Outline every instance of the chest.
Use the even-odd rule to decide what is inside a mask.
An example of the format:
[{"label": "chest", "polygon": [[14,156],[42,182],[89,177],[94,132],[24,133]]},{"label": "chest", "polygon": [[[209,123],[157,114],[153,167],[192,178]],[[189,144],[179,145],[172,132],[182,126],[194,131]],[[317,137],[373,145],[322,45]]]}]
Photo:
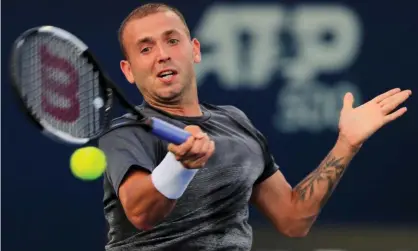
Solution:
[{"label": "chest", "polygon": [[167,219],[170,223],[177,222],[187,214],[187,221],[194,222],[193,224],[199,224],[204,218],[208,221],[219,220],[219,217],[236,217],[239,211],[243,215],[245,215],[252,192],[254,184],[264,170],[264,161],[262,149],[258,141],[250,134],[246,130],[226,116],[220,116],[216,117],[212,116],[212,119],[198,125],[215,143],[215,151],[204,167],[199,170],[189,185],[182,197],[177,200],[176,206]]},{"label": "chest", "polygon": [[232,124],[228,121],[217,120],[217,121],[201,125],[202,130],[206,132],[215,143],[215,152],[206,164],[206,166],[200,170],[191,183],[188,190],[190,196],[201,200],[218,198],[221,199],[231,196],[237,197],[242,196],[243,201],[247,202],[251,194],[253,185],[264,169],[264,161],[261,147],[257,140],[247,133],[244,129],[237,125]]}]

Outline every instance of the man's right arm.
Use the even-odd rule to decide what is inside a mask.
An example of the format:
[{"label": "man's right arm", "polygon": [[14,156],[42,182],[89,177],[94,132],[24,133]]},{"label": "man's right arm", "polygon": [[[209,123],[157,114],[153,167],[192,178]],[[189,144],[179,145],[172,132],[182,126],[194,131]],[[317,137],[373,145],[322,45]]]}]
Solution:
[{"label": "man's right arm", "polygon": [[[166,217],[173,209],[176,201],[183,193],[194,174],[193,168],[200,168],[207,160],[213,152],[214,148],[207,136],[198,135],[199,131],[198,127],[193,126],[186,129],[193,135],[186,142],[179,146],[169,144],[169,151],[163,161],[153,168],[155,161],[155,156],[150,156],[150,151],[145,150],[145,146],[146,139],[136,139],[131,135],[124,134],[120,133],[108,138],[104,138],[99,142],[99,146],[103,149],[108,159],[108,172],[109,178],[118,196],[127,217],[135,227],[142,230],[146,230],[151,228]],[[145,135],[142,137],[150,137],[150,135]]]},{"label": "man's right arm", "polygon": [[127,176],[121,184],[119,188],[119,198],[128,219],[136,228],[143,230],[147,230],[151,228],[171,212],[174,207],[176,200],[167,198],[156,189],[151,179],[151,175],[147,172],[139,169],[139,170],[132,169],[127,175]]}]

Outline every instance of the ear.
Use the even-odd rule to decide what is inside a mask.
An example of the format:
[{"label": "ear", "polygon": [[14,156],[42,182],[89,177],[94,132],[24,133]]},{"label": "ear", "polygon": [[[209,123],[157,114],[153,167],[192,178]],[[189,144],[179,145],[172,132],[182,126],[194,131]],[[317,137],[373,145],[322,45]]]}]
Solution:
[{"label": "ear", "polygon": [[120,67],[125,76],[126,80],[132,84],[136,83],[135,82],[133,74],[131,70],[131,68],[130,63],[126,60],[121,60],[120,63]]},{"label": "ear", "polygon": [[201,58],[200,43],[195,37],[192,41],[193,49],[193,59],[195,63],[199,63],[201,62]]}]

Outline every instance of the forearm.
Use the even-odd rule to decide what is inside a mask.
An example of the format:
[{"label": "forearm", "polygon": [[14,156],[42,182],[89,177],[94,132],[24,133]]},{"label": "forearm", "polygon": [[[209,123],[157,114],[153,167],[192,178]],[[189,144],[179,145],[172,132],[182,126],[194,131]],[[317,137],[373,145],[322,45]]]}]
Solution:
[{"label": "forearm", "polygon": [[160,193],[155,187],[151,179],[151,175],[140,173],[133,173],[130,178],[123,185],[120,190],[121,191],[120,198],[126,214],[132,224],[139,229],[148,229],[155,225],[166,217],[174,207],[176,200],[169,199]]},{"label": "forearm", "polygon": [[155,168],[151,174],[147,174],[141,173],[136,175],[142,176],[138,178],[130,178],[131,181],[134,180],[134,182],[124,182],[132,187],[128,187],[123,191],[128,191],[125,198],[131,198],[127,201],[121,200],[125,207],[126,212],[132,223],[139,228],[148,229],[156,224],[169,214],[175,205],[175,201],[182,196],[198,169],[191,169],[185,168],[181,162],[177,161],[172,153],[167,153],[166,157],[162,160],[160,164]]},{"label": "forearm", "polygon": [[294,207],[294,211],[297,215],[298,223],[295,227],[305,229],[309,229],[314,222],[336,187],[343,175],[347,167],[357,152],[359,150],[350,147],[339,139],[336,144],[317,168],[304,179],[295,187],[293,188],[291,197]]}]

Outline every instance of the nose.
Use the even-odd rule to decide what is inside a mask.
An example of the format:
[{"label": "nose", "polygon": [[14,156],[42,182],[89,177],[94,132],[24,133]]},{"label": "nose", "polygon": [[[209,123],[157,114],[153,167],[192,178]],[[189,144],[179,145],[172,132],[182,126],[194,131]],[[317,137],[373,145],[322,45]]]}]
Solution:
[{"label": "nose", "polygon": [[159,49],[159,53],[157,57],[158,63],[164,63],[170,60],[171,60],[171,58],[168,54],[164,47],[162,46],[160,46]]}]

